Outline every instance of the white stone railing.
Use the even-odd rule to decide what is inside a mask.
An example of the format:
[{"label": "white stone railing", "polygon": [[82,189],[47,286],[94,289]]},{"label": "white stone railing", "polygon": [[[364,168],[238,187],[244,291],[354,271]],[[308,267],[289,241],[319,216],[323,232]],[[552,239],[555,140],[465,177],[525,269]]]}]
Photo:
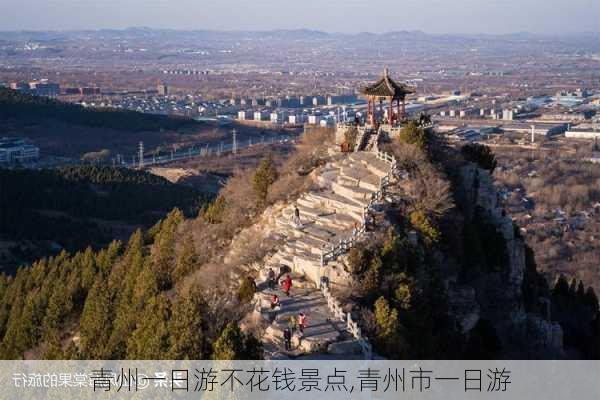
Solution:
[{"label": "white stone railing", "polygon": [[387,174],[380,178],[379,190],[372,194],[367,204],[363,209],[363,215],[362,222],[359,228],[353,230],[351,236],[346,239],[342,239],[328,250],[322,250],[321,255],[321,267],[326,266],[328,262],[337,260],[338,257],[347,253],[366,233],[367,225],[371,218],[374,207],[377,203],[382,201],[385,195],[385,189],[390,183],[393,177],[399,173],[397,162],[394,156],[384,152],[378,151],[376,154],[377,158],[389,164],[390,168]]},{"label": "white stone railing", "polygon": [[365,359],[368,360],[372,359],[372,346],[369,342],[367,337],[362,334],[359,324],[352,318],[351,313],[345,313],[340,303],[332,294],[327,283],[321,281],[319,284],[321,292],[326,300],[329,309],[336,318],[346,324],[346,328],[351,335],[357,340],[361,347],[361,350]]},{"label": "white stone railing", "polygon": [[[321,267],[326,266],[329,261],[335,261],[338,257],[347,253],[365,234],[367,230],[367,224],[371,217],[375,204],[382,201],[385,195],[385,189],[390,183],[393,177],[398,176],[400,172],[397,161],[393,155],[377,150],[376,153],[377,158],[389,164],[390,168],[388,172],[385,176],[381,177],[378,191],[372,194],[369,201],[363,210],[363,220],[361,226],[357,229],[355,228],[349,238],[341,240],[328,251],[322,251],[321,256]],[[369,342],[367,337],[363,336],[358,322],[353,319],[350,313],[345,313],[340,303],[332,294],[327,280],[322,279],[317,284],[327,302],[328,308],[336,318],[344,322],[349,333],[357,340],[361,347],[361,350],[365,359],[372,359],[372,346]]]}]

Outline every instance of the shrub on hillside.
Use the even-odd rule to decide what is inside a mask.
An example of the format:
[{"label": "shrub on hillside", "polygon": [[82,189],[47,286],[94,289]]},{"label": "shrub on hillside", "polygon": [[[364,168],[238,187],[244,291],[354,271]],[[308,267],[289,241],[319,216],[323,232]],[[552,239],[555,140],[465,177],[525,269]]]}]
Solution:
[{"label": "shrub on hillside", "polygon": [[489,147],[481,144],[475,143],[471,143],[473,144],[468,144],[462,147],[461,152],[465,159],[472,162],[476,163],[480,168],[487,170],[491,173],[493,173],[497,165],[497,161],[494,154]]},{"label": "shrub on hillside", "polygon": [[423,211],[415,211],[410,214],[410,221],[413,226],[422,236],[426,244],[430,245],[439,241],[441,236],[441,234],[437,228],[435,227],[427,216]]},{"label": "shrub on hillside", "polygon": [[424,129],[420,127],[416,121],[409,121],[405,127],[404,126],[399,136],[400,143],[407,144],[411,144],[417,146],[420,150],[425,151],[429,143],[427,133]]},{"label": "shrub on hillside", "polygon": [[270,186],[278,179],[278,172],[271,152],[265,157],[263,158],[255,172],[252,180],[253,188],[260,201],[265,202],[267,197]]}]

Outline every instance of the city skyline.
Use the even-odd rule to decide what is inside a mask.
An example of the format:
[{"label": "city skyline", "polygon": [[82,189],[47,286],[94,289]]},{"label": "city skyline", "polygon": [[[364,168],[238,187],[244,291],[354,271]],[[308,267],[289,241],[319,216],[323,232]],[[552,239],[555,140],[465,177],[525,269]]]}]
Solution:
[{"label": "city skyline", "polygon": [[491,0],[484,5],[474,0],[461,0],[451,3],[438,0],[405,0],[401,6],[391,0],[374,0],[367,2],[355,0],[333,0],[323,4],[315,0],[299,2],[268,0],[261,0],[250,3],[238,0],[204,1],[200,4],[191,0],[127,0],[119,2],[112,0],[91,1],[57,0],[0,0],[4,12],[0,16],[0,31],[43,30],[63,31],[89,29],[121,29],[141,26],[159,29],[242,31],[254,31],[288,29],[306,29],[330,32],[351,33],[367,32],[382,33],[392,31],[415,30],[436,34],[505,34],[523,32],[542,34],[566,34],[590,32],[600,32],[600,2],[592,0],[574,0],[567,4],[557,0]]}]

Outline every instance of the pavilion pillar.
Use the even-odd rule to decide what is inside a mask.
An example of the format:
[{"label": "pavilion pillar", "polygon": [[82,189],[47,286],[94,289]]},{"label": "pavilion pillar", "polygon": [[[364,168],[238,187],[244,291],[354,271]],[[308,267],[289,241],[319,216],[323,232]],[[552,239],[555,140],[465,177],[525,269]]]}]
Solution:
[{"label": "pavilion pillar", "polygon": [[401,122],[401,118],[400,111],[401,113],[400,106],[400,99],[396,99],[396,121],[398,124]]},{"label": "pavilion pillar", "polygon": [[405,101],[406,100],[402,99],[401,104],[401,120],[403,121],[405,118],[405,112],[406,114],[405,105]]},{"label": "pavilion pillar", "polygon": [[393,99],[394,98],[390,97],[388,99],[388,122],[391,127],[393,124]]}]

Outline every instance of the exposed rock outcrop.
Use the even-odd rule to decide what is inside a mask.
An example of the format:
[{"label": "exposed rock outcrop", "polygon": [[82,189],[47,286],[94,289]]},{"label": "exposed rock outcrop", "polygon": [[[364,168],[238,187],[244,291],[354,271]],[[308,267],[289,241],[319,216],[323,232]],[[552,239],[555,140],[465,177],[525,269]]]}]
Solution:
[{"label": "exposed rock outcrop", "polygon": [[524,301],[523,286],[526,268],[525,241],[517,235],[512,221],[504,212],[499,203],[499,198],[490,174],[471,163],[460,169],[460,186],[457,195],[466,212],[465,217],[480,224],[485,223],[489,224],[500,234],[498,241],[505,241],[496,245],[505,247],[507,258],[504,267],[498,271],[487,271],[471,279],[467,277],[459,289],[449,290],[450,305],[464,330],[468,331],[474,327],[478,319],[484,319],[492,323],[503,345],[505,358],[513,355],[521,357],[525,356],[535,358],[557,358],[563,355],[562,330],[558,323],[550,321],[543,316],[526,312]]}]

